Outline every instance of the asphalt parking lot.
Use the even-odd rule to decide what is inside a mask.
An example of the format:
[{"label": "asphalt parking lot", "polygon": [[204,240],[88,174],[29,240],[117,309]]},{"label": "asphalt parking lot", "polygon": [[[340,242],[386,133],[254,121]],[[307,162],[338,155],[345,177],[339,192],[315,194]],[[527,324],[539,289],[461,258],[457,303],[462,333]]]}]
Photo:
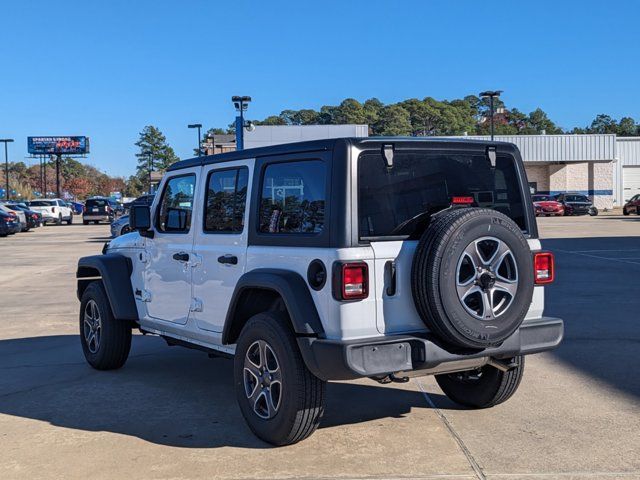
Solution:
[{"label": "asphalt parking lot", "polygon": [[235,478],[640,478],[640,289],[640,217],[601,216],[570,218],[544,218],[539,221],[544,247],[556,252],[557,282],[547,290],[547,314],[566,319],[566,338],[558,351],[528,357],[523,384],[511,401],[489,410],[468,411],[446,400],[431,377],[384,387],[368,380],[329,384],[327,410],[321,428],[308,440],[287,448],[273,448],[256,439],[247,428],[236,405],[232,387],[231,361],[165,345],[161,339],[136,334],[130,359],[122,371],[97,372],[85,365],[77,335],[77,301],[75,295],[75,268],[77,257],[99,252],[109,232],[106,225],[51,226],[0,240],[0,479],[68,478]]}]

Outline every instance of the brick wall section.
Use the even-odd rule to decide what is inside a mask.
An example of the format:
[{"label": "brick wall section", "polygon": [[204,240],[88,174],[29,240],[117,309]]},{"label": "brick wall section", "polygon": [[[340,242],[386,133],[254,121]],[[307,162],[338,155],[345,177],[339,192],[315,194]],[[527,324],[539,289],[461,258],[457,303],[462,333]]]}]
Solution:
[{"label": "brick wall section", "polygon": [[567,166],[563,164],[552,164],[548,166],[549,176],[549,191],[567,191],[567,173],[565,167]]},{"label": "brick wall section", "polygon": [[548,165],[533,165],[525,163],[525,168],[527,176],[529,182],[537,182],[537,191],[549,191],[550,188],[549,183],[549,170]]},{"label": "brick wall section", "polygon": [[[606,190],[613,191],[614,187],[613,183],[614,177],[614,170],[615,166],[614,162],[592,162],[592,174],[593,190]],[[600,209],[606,208],[609,209],[613,208],[613,203],[614,199],[613,194],[608,195],[595,195],[593,200],[596,207]]]}]

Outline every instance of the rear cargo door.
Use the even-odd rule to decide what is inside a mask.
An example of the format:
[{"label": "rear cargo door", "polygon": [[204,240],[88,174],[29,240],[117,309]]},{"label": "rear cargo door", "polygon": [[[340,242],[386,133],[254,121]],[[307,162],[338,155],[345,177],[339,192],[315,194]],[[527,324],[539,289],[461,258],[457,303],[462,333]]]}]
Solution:
[{"label": "rear cargo door", "polygon": [[376,300],[376,315],[378,331],[386,334],[401,333],[423,330],[425,325],[419,316],[414,305],[411,288],[411,267],[414,254],[418,241],[382,241],[371,243],[375,259],[374,277]]},{"label": "rear cargo door", "polygon": [[512,154],[499,152],[495,161],[491,162],[482,146],[467,144],[469,150],[423,149],[394,149],[392,161],[382,155],[381,149],[361,152],[358,159],[358,241],[371,244],[375,257],[374,277],[377,308],[377,327],[381,333],[401,333],[426,329],[415,308],[412,291],[411,273],[414,253],[419,240],[427,229],[433,215],[445,209],[456,207],[462,204],[474,207],[494,209],[508,216],[523,230],[528,229],[527,210],[533,206],[524,202],[524,193],[528,187],[525,176],[519,173],[517,161]]}]

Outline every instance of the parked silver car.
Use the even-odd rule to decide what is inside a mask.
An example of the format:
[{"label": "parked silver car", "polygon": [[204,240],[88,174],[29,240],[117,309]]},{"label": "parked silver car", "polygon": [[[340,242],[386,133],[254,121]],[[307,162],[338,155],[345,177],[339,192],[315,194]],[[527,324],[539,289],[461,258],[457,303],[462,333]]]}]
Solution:
[{"label": "parked silver car", "polygon": [[124,215],[110,224],[112,238],[120,236],[130,232],[129,219],[129,215]]}]

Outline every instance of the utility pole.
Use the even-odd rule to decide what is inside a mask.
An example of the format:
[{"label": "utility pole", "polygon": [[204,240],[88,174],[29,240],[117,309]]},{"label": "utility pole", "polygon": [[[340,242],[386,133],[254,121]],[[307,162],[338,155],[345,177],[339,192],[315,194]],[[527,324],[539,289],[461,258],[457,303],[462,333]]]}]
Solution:
[{"label": "utility pole", "polygon": [[485,98],[489,98],[490,106],[490,127],[491,141],[495,140],[494,139],[494,98],[499,97],[503,90],[497,90],[493,91],[485,91],[480,93],[480,97]]},{"label": "utility pole", "polygon": [[190,124],[189,123],[188,128],[192,129],[195,128],[197,129],[198,140],[197,147],[198,156],[199,158],[202,154],[201,137],[201,132],[202,124]]},{"label": "utility pole", "polygon": [[56,155],[56,194],[57,198],[61,198],[60,189],[60,168],[61,154],[57,154],[59,155]]},{"label": "utility pole", "polygon": [[244,150],[244,111],[246,111],[251,100],[251,96],[233,96],[232,101],[236,110],[240,112],[238,117],[237,115],[235,124],[236,128],[236,150]]},{"label": "utility pole", "polygon": [[14,139],[10,139],[6,138],[8,139],[0,139],[0,142],[4,142],[5,158],[5,196],[6,200],[9,200],[9,179],[8,156],[8,143],[14,142]]}]

